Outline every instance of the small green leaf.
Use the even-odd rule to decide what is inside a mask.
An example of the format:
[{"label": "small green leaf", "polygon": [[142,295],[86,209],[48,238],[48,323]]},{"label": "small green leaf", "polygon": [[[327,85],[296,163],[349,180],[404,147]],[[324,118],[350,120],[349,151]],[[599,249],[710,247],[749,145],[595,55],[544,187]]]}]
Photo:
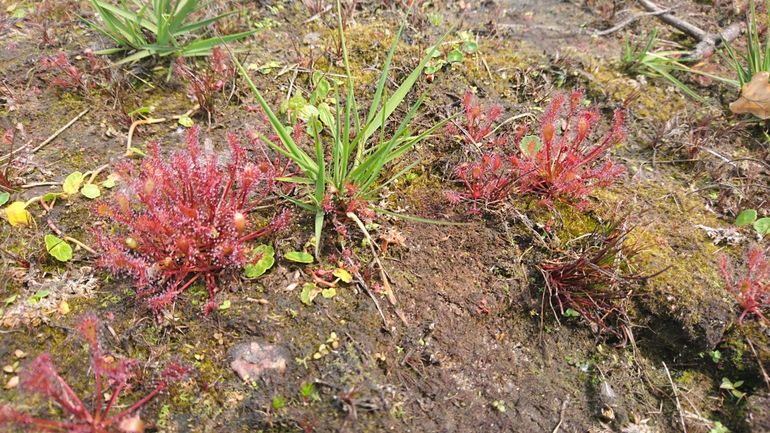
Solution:
[{"label": "small green leaf", "polygon": [[146,153],[140,149],[132,146],[133,147],[129,147],[128,152],[129,150],[129,155],[136,154],[143,157],[146,156]]},{"label": "small green leaf", "polygon": [[580,315],[577,311],[571,308],[569,308],[565,310],[563,314],[564,317],[579,317]]},{"label": "small green leaf", "polygon": [[52,202],[52,201],[60,196],[60,194],[58,193],[48,193],[44,195],[41,198],[42,201],[48,203]]},{"label": "small green leaf", "polygon": [[338,268],[333,271],[333,275],[338,278],[342,281],[346,283],[348,283],[352,282],[352,275],[346,270],[342,268]]},{"label": "small green leaf", "polygon": [[44,239],[48,253],[59,261],[64,262],[71,260],[72,256],[72,249],[70,245],[65,241],[51,234],[47,234]]},{"label": "small green leaf", "polygon": [[543,145],[539,137],[534,135],[530,135],[523,137],[519,145],[521,151],[523,155],[530,159],[534,158],[535,155],[542,149]]},{"label": "small green leaf", "polygon": [[229,300],[225,300],[219,305],[218,310],[221,311],[225,311],[229,309],[231,305],[231,301]]},{"label": "small green leaf", "polygon": [[99,187],[92,183],[84,185],[81,189],[81,194],[90,199],[94,199],[100,196],[101,194]]},{"label": "small green leaf", "polygon": [[335,128],[335,123],[334,118],[331,112],[330,106],[326,103],[321,103],[318,107],[320,121],[327,127],[332,130],[336,129]]},{"label": "small green leaf", "polygon": [[190,128],[194,125],[194,121],[190,117],[186,115],[183,115],[179,117],[178,122],[180,125],[186,128]]},{"label": "small green leaf", "polygon": [[8,202],[10,198],[10,193],[3,191],[4,192],[0,192],[0,206],[1,206]]},{"label": "small green leaf", "polygon": [[326,288],[321,291],[321,294],[323,298],[328,299],[332,298],[337,295],[336,294],[336,289],[334,288]]},{"label": "small green leaf", "polygon": [[770,217],[765,217],[760,219],[759,219],[754,222],[753,227],[760,235],[770,234]]},{"label": "small green leaf", "polygon": [[109,189],[114,188],[118,179],[118,176],[114,174],[110,174],[105,181],[104,180],[101,184],[104,188]]},{"label": "small green leaf", "polygon": [[[275,259],[274,248],[270,245],[259,245],[252,251],[252,261],[244,266],[245,277],[251,279],[257,278],[262,275],[274,265]],[[254,261],[257,257],[259,258],[255,261]]]},{"label": "small green leaf", "polygon": [[62,186],[63,191],[67,194],[72,195],[77,193],[83,181],[84,177],[82,173],[77,170],[69,175],[65,179]]},{"label": "small green leaf", "polygon": [[454,49],[448,53],[446,58],[447,62],[451,64],[454,63],[458,63],[463,61],[464,60],[464,56],[462,52],[458,49]]},{"label": "small green leaf", "polygon": [[41,289],[31,296],[27,301],[28,304],[36,304],[43,299],[49,296],[51,292],[47,289]]},{"label": "small green leaf", "polygon": [[293,251],[285,253],[284,257],[288,260],[293,262],[304,263],[313,263],[314,260],[312,255],[306,252],[302,251]]},{"label": "small green leaf", "polygon": [[274,410],[278,410],[283,409],[286,405],[286,401],[284,397],[280,396],[275,396],[272,400],[272,406]]},{"label": "small green leaf", "polygon": [[479,49],[479,48],[478,44],[474,41],[467,41],[463,43],[462,49],[465,53],[470,54],[476,53]]},{"label": "small green leaf", "polygon": [[745,226],[754,223],[757,218],[757,211],[753,209],[746,209],[739,213],[734,223],[738,226]]},{"label": "small green leaf", "polygon": [[301,292],[300,297],[301,302],[309,306],[312,305],[314,298],[322,291],[315,284],[309,283],[304,284]]}]

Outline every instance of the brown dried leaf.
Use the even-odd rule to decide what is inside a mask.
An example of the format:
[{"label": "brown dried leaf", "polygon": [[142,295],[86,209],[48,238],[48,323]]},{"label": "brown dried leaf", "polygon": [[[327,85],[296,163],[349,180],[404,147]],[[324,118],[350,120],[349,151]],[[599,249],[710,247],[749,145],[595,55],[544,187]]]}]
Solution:
[{"label": "brown dried leaf", "polygon": [[763,120],[770,118],[770,73],[766,72],[761,72],[754,75],[750,82],[743,86],[739,99],[730,104],[730,110],[734,113],[738,114],[749,113]]}]

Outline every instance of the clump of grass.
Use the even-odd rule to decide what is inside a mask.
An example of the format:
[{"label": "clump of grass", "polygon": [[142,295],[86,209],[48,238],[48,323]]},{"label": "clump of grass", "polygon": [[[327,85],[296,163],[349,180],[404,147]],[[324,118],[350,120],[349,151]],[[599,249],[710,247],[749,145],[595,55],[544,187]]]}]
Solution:
[{"label": "clump of grass", "polygon": [[91,5],[103,20],[103,26],[90,22],[91,26],[112,40],[118,47],[100,51],[99,54],[131,53],[115,63],[120,64],[133,62],[153,56],[161,57],[172,56],[209,56],[213,48],[222,43],[236,41],[254,34],[256,30],[248,31],[227,35],[194,40],[194,34],[234,12],[227,13],[210,18],[194,21],[192,17],[202,9],[202,3],[198,0],[134,0],[122,1],[116,5],[107,0],[91,0]]},{"label": "clump of grass", "polygon": [[298,185],[305,197],[291,200],[297,205],[315,214],[315,254],[319,253],[324,222],[328,215],[342,211],[346,217],[353,219],[367,218],[374,212],[387,212],[372,204],[383,188],[404,175],[415,164],[411,164],[382,180],[385,168],[391,166],[445,123],[440,122],[418,134],[412,133],[410,127],[424,100],[422,96],[409,106],[403,119],[396,124],[393,118],[397,109],[404,107],[406,98],[415,86],[432,54],[432,49],[390,95],[386,89],[394,53],[404,27],[403,23],[392,42],[366,115],[360,118],[359,109],[362,105],[354,94],[355,83],[351,72],[342,20],[342,9],[338,0],[337,5],[339,34],[346,76],[345,89],[340,89],[334,84],[325,84],[330,87],[328,94],[334,101],[330,104],[319,104],[305,110],[306,128],[299,128],[306,131],[312,144],[310,149],[301,146],[279,119],[240,63],[234,59],[239,70],[268,119],[277,140],[262,135],[259,139],[296,165],[297,174],[285,180]]}]

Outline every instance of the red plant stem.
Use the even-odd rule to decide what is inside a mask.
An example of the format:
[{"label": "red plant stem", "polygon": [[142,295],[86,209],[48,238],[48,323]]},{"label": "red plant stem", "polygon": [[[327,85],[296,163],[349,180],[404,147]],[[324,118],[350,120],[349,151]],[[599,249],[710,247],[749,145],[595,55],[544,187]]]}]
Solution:
[{"label": "red plant stem", "polygon": [[155,389],[143,398],[136,402],[131,406],[118,414],[118,415],[112,418],[115,420],[120,420],[124,418],[137,410],[165,389],[167,385],[166,381],[164,380],[157,385]]},{"label": "red plant stem", "polygon": [[109,401],[105,407],[103,413],[106,417],[116,401],[117,401],[119,395],[123,390],[125,387],[125,382],[123,382],[118,385],[113,391],[112,395]]},{"label": "red plant stem", "polygon": [[75,407],[69,404],[69,402],[59,396],[54,394],[51,397],[55,400],[66,410],[74,415],[79,416],[85,419],[90,423],[93,419],[86,407],[77,395],[64,380],[57,373],[56,378],[60,385],[69,397],[75,401]]}]

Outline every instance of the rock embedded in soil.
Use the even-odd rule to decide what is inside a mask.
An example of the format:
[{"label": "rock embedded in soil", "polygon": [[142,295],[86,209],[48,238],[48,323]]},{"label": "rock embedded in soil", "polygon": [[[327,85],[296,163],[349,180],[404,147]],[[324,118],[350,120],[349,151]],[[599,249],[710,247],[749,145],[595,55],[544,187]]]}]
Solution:
[{"label": "rock embedded in soil", "polygon": [[230,348],[228,352],[231,367],[243,381],[254,381],[266,375],[283,375],[287,367],[287,351],[282,347],[261,342],[256,341],[252,341],[238,344]]},{"label": "rock embedded in soil", "polygon": [[747,422],[751,428],[750,431],[755,432],[770,432],[770,409],[770,394],[768,393],[750,396],[747,401]]}]

